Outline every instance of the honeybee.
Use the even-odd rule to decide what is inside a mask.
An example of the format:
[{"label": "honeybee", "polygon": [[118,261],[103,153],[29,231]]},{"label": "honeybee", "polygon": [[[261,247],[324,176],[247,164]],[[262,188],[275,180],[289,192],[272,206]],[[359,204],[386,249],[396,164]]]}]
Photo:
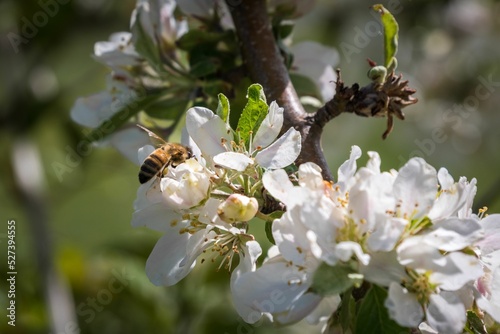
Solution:
[{"label": "honeybee", "polygon": [[149,130],[140,125],[136,125],[147,132],[151,141],[157,148],[157,149],[150,154],[144,161],[140,169],[138,176],[141,184],[145,183],[155,176],[159,176],[163,175],[164,169],[169,166],[176,167],[184,162],[193,156],[191,148],[175,143],[170,143],[166,142],[161,138]]}]

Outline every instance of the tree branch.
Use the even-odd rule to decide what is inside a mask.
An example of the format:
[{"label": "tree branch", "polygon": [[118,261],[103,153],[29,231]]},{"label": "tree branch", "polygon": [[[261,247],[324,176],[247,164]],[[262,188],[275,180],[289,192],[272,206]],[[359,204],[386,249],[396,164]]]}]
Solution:
[{"label": "tree branch", "polygon": [[321,146],[321,139],[322,127],[315,122],[311,122],[301,103],[293,86],[273,34],[271,24],[269,19],[265,0],[243,0],[236,6],[232,7],[231,0],[227,0],[235,26],[241,49],[243,60],[251,80],[262,85],[266,93],[266,97],[271,101],[275,100],[283,108],[285,117],[283,131],[293,127],[302,134],[302,149],[296,163],[314,162],[320,166],[325,180],[334,180],[326,162]]}]

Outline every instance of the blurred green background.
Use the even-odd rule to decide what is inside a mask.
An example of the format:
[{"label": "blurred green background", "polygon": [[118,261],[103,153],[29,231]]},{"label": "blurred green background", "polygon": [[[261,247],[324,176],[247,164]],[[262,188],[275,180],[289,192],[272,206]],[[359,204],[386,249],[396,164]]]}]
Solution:
[{"label": "blurred green background", "polygon": [[[150,284],[144,272],[144,264],[159,235],[146,229],[133,229],[129,224],[137,186],[137,167],[110,148],[95,148],[61,175],[54,167],[65,160],[84,135],[84,131],[70,120],[69,111],[76,98],[97,92],[105,88],[106,69],[91,58],[94,42],[105,40],[115,31],[127,31],[135,1],[76,0],[61,2],[45,23],[40,15],[45,2],[2,0],[0,6],[1,58],[0,115],[0,220],[0,270],[3,277],[7,271],[7,221],[16,220],[16,327],[8,326],[4,313],[8,302],[6,280],[1,280],[0,306],[2,310],[1,333],[54,333],[50,320],[73,319],[83,333],[291,333],[291,328],[277,329],[269,325],[250,326],[240,320],[233,309],[228,291],[228,273],[215,271],[213,267],[198,265],[192,274],[175,287],[159,288]],[[380,152],[383,170],[400,167],[412,156],[421,156],[437,168],[445,166],[454,177],[477,178],[479,187],[474,207],[489,206],[489,213],[500,212],[500,148],[500,1],[405,1],[381,2],[393,12],[400,25],[399,69],[418,91],[419,104],[405,109],[407,119],[403,122],[395,119],[395,129],[386,141],[382,141],[381,136],[385,129],[385,119],[367,119],[344,114],[328,124],[324,134],[323,146],[334,175],[339,165],[347,159],[352,145],[359,145],[365,153],[371,150]],[[382,62],[382,37],[373,29],[376,19],[368,9],[370,1],[326,1],[319,1],[313,11],[297,21],[294,41],[314,40],[337,48],[344,81],[348,84],[368,82],[366,57]],[[66,322],[64,333],[77,333],[75,323]],[[12,35],[22,36],[23,28],[31,37],[21,41]],[[26,22],[40,23],[30,31]],[[48,299],[49,294],[60,299]],[[366,153],[360,164],[366,161]]]}]

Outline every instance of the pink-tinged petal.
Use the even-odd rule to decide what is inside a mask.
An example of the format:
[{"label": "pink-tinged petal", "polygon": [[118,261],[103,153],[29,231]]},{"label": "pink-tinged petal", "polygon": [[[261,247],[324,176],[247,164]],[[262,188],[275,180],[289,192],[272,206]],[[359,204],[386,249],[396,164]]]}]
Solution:
[{"label": "pink-tinged petal", "polygon": [[293,128],[291,128],[277,140],[268,147],[257,153],[255,160],[261,167],[268,169],[274,169],[283,168],[293,163],[297,158],[301,149],[301,136],[299,132]]},{"label": "pink-tinged petal", "polygon": [[170,231],[172,227],[181,224],[182,216],[178,213],[167,208],[161,203],[157,203],[136,211],[132,214],[132,221],[131,223],[133,227],[139,227],[143,226],[158,231]]},{"label": "pink-tinged petal", "polygon": [[253,164],[253,159],[252,159],[244,154],[235,152],[222,152],[213,157],[214,163],[223,167],[231,169],[238,171],[243,172],[248,166]]},{"label": "pink-tinged petal", "polygon": [[484,311],[490,315],[496,322],[500,322],[500,267],[497,267],[491,272],[489,280],[488,285],[484,290],[489,290],[487,295],[483,294],[483,295],[476,296],[476,302],[479,307]]},{"label": "pink-tinged petal", "polygon": [[278,136],[283,124],[284,117],[283,114],[283,108],[279,107],[277,103],[274,101],[270,104],[268,113],[262,122],[257,132],[253,138],[253,142],[252,144],[254,149],[260,148],[264,148],[271,144]]},{"label": "pink-tinged petal", "polygon": [[420,218],[428,214],[434,203],[438,188],[436,170],[421,158],[412,158],[401,168],[397,177],[394,183],[394,197],[398,200],[400,205],[399,210],[404,218]]},{"label": "pink-tinged petal", "polygon": [[220,153],[227,151],[223,144],[232,140],[232,135],[231,130],[221,118],[216,115],[209,109],[201,107],[193,107],[188,110],[186,116],[186,127],[189,135],[196,143],[202,152],[203,153],[209,156],[204,158],[212,157]]},{"label": "pink-tinged petal", "polygon": [[466,321],[466,311],[464,306],[456,295],[450,292],[443,291],[441,294],[437,295],[434,294],[430,296],[430,301],[427,310],[427,316],[426,318],[430,326],[435,329],[440,333],[462,333],[462,331]]},{"label": "pink-tinged petal", "polygon": [[482,255],[485,255],[500,249],[500,214],[493,214],[489,215],[480,221],[480,224],[484,231],[484,237],[478,242],[475,244],[481,249]]},{"label": "pink-tinged petal", "polygon": [[390,284],[389,289],[388,296],[384,304],[388,310],[389,316],[399,324],[406,327],[416,327],[422,320],[424,316],[423,310],[416,297],[413,293],[408,292],[408,290],[402,287],[399,282],[394,282]]}]

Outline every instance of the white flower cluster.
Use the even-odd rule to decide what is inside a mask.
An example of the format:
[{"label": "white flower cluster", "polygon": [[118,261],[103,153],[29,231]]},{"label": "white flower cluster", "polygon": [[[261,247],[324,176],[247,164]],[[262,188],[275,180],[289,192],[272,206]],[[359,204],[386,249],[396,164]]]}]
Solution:
[{"label": "white flower cluster", "polygon": [[[315,320],[330,316],[338,306],[338,295],[321,295],[315,291],[315,273],[322,264],[333,267],[347,263],[354,271],[352,284],[361,279],[376,285],[389,288],[385,305],[391,318],[401,325],[407,327],[427,326],[441,333],[461,333],[466,321],[466,311],[476,306],[486,312],[496,321],[500,321],[500,215],[478,216],[471,213],[472,201],[476,191],[475,178],[470,183],[463,177],[456,183],[444,167],[437,172],[421,158],[413,158],[398,171],[380,172],[380,155],[370,151],[368,165],[356,171],[356,161],[361,155],[360,148],[353,146],[350,159],[339,168],[337,183],[332,184],[322,181],[319,167],[312,163],[300,165],[298,184],[293,184],[283,170],[267,171],[263,178],[264,188],[287,206],[287,212],[273,223],[273,235],[276,242],[263,265],[255,271],[240,275],[232,285],[238,309],[246,321],[253,322],[258,320],[254,313],[268,314],[277,322],[290,324],[307,316]],[[281,297],[272,302],[273,293]]]},{"label": "white flower cluster", "polygon": [[[262,175],[265,170],[284,168],[292,163],[298,156],[301,146],[301,137],[298,131],[291,129],[277,139],[283,123],[283,108],[272,102],[256,133],[249,142],[235,140],[239,133],[235,131],[221,118],[208,109],[199,106],[187,110],[186,127],[189,137],[188,142],[195,156],[175,168],[170,168],[165,178],[154,178],[139,188],[132,222],[133,226],[145,226],[165,233],[155,247],[146,264],[147,275],[155,285],[174,285],[189,273],[194,266],[197,258],[201,256],[201,262],[208,260],[215,262],[220,258],[218,268],[224,267],[231,270],[234,256],[239,256],[239,265],[233,272],[241,273],[255,270],[255,262],[262,252],[260,245],[253,236],[247,233],[249,220],[255,217],[262,202]],[[139,151],[140,158],[145,159],[153,150],[153,146],[146,146]]]},{"label": "white flower cluster", "polygon": [[[356,160],[361,156],[361,150],[353,145],[350,158],[339,168],[337,182],[333,184],[322,179],[320,168],[313,163],[303,163],[296,174],[291,175],[283,169],[294,161],[300,152],[300,134],[292,128],[276,140],[283,123],[283,110],[273,102],[258,131],[249,143],[235,141],[239,134],[220,118],[206,108],[191,108],[187,114],[187,129],[196,157],[168,171],[167,177],[152,180],[139,188],[133,220],[133,226],[146,226],[166,233],[158,242],[147,262],[146,270],[151,281],[158,285],[172,285],[187,275],[194,266],[197,258],[214,261],[220,256],[219,268],[224,267],[232,271],[231,288],[235,308],[246,322],[255,323],[264,315],[281,324],[293,323],[305,318],[315,322],[328,319],[339,305],[339,293],[364,281],[387,289],[388,295],[384,304],[392,318],[401,326],[426,328],[441,333],[460,333],[466,322],[466,309],[479,308],[496,321],[500,319],[500,215],[472,214],[471,207],[476,190],[475,179],[469,182],[463,177],[456,183],[444,168],[437,171],[420,158],[413,158],[398,171],[380,172],[380,155],[370,151],[367,166],[357,170]],[[264,191],[286,206],[286,212],[272,222],[272,235],[275,242],[262,266],[256,269],[256,261],[262,251],[258,241],[247,232],[248,221],[255,216],[265,219],[271,217],[261,213]],[[350,270],[339,282],[321,282],[320,268],[346,268]],[[235,268],[231,267],[235,254],[240,260]]]}]

